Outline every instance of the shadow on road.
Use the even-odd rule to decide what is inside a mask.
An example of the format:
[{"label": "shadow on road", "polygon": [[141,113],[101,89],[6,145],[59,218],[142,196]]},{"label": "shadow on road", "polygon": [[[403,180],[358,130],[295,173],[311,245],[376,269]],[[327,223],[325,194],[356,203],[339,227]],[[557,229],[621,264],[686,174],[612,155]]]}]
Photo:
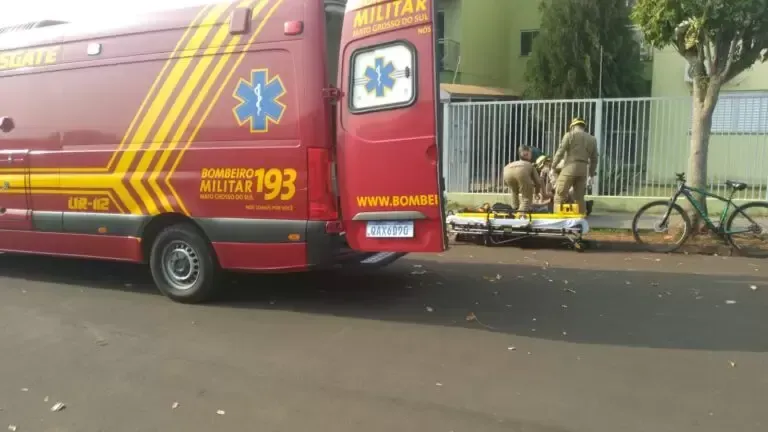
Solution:
[{"label": "shadow on road", "polygon": [[[563,268],[543,268],[539,265],[496,264],[428,261],[408,259],[376,272],[273,275],[232,275],[226,281],[223,299],[209,307],[280,310],[378,320],[460,327],[568,342],[658,348],[768,352],[768,297],[749,288],[756,275],[721,276],[645,271],[603,271]],[[146,267],[114,263],[6,255],[2,257],[0,276],[36,281],[132,292],[157,294]]]}]

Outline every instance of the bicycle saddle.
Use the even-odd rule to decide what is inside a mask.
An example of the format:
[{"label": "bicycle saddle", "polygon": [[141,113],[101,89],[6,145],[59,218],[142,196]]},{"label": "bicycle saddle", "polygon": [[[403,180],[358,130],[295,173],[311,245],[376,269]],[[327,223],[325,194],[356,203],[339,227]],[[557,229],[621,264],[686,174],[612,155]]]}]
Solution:
[{"label": "bicycle saddle", "polygon": [[737,181],[728,180],[727,179],[725,183],[727,187],[735,189],[737,191],[741,191],[747,188],[748,185],[746,183]]}]

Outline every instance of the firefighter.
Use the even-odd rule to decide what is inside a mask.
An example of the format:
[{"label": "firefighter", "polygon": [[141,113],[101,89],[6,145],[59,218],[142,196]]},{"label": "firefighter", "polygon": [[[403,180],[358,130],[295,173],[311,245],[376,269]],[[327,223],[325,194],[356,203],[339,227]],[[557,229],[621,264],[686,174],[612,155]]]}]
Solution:
[{"label": "firefighter", "polygon": [[569,126],[569,131],[563,137],[559,147],[553,158],[552,165],[556,167],[564,160],[562,169],[558,175],[555,192],[554,206],[557,210],[561,204],[567,200],[568,194],[572,187],[573,201],[577,204],[581,214],[586,211],[585,197],[587,185],[596,174],[598,159],[597,143],[596,138],[587,132],[585,121],[579,118],[574,118]]},{"label": "firefighter", "polygon": [[505,166],[503,172],[503,180],[510,190],[512,195],[512,207],[520,212],[530,212],[534,195],[541,191],[541,186],[538,174],[534,166],[531,162],[520,159]]},{"label": "firefighter", "polygon": [[551,160],[548,156],[542,155],[537,158],[535,165],[539,175],[541,190],[539,197],[538,204],[542,206],[547,206],[549,212],[552,212],[553,208],[554,187],[553,176],[553,171],[551,165]]}]

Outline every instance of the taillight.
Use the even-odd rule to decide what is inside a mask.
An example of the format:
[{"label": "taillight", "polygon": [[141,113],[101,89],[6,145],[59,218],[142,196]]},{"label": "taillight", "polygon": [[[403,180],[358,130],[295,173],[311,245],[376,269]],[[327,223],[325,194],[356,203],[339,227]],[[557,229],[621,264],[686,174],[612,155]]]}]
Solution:
[{"label": "taillight", "polygon": [[319,148],[308,148],[308,190],[309,212],[309,220],[334,220],[338,219],[338,214],[335,194],[333,190],[332,179],[332,171],[330,153],[329,149]]}]

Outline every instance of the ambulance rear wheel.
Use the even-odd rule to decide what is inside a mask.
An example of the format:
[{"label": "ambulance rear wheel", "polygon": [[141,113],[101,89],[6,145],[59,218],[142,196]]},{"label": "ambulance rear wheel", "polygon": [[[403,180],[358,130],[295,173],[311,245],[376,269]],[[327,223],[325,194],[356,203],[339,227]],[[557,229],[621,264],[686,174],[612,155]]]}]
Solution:
[{"label": "ambulance rear wheel", "polygon": [[201,303],[212,299],[216,292],[216,277],[217,267],[212,248],[196,227],[190,224],[179,224],[170,226],[161,231],[154,241],[150,255],[150,267],[153,278],[159,290],[172,300],[181,303]]}]

